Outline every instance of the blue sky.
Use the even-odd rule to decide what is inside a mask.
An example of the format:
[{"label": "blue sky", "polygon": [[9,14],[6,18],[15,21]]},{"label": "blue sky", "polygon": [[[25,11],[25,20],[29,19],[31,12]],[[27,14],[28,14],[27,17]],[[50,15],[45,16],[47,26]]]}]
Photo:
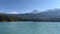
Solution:
[{"label": "blue sky", "polygon": [[16,12],[19,13],[24,13],[34,11],[32,10],[36,9],[40,11],[51,9],[60,8],[60,0],[0,0],[0,13],[8,13],[6,12],[11,13],[11,12],[16,13]]}]

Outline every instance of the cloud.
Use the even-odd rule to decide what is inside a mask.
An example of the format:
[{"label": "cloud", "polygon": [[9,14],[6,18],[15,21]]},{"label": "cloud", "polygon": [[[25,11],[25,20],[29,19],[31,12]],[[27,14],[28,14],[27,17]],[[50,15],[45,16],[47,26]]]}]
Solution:
[{"label": "cloud", "polygon": [[14,12],[5,12],[8,14],[18,14],[20,13],[16,12],[12,11]]}]

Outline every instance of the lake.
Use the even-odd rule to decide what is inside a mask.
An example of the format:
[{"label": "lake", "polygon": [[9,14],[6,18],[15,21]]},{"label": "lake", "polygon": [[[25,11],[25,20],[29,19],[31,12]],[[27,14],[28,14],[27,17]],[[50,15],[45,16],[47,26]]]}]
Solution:
[{"label": "lake", "polygon": [[0,34],[60,34],[60,22],[0,22]]}]

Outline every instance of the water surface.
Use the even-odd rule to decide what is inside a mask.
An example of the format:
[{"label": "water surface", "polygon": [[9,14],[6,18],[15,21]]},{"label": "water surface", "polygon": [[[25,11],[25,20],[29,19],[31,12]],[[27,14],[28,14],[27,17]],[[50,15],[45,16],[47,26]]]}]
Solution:
[{"label": "water surface", "polygon": [[60,34],[60,22],[0,22],[0,34]]}]

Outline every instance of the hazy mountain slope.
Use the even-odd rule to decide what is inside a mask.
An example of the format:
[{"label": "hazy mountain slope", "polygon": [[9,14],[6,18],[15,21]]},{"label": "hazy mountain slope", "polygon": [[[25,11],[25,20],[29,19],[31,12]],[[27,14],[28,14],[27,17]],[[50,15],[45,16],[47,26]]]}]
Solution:
[{"label": "hazy mountain slope", "polygon": [[47,12],[40,13],[43,15],[45,16],[43,17],[52,18],[60,18],[60,9],[58,10],[50,10]]},{"label": "hazy mountain slope", "polygon": [[[12,16],[22,18],[33,19],[31,18],[36,19],[47,18],[60,18],[60,9],[56,10],[57,9],[53,10],[49,10],[44,12],[38,13],[40,12],[36,13],[32,13],[20,14],[7,14],[5,15]],[[36,12],[38,11],[33,10]]]}]

